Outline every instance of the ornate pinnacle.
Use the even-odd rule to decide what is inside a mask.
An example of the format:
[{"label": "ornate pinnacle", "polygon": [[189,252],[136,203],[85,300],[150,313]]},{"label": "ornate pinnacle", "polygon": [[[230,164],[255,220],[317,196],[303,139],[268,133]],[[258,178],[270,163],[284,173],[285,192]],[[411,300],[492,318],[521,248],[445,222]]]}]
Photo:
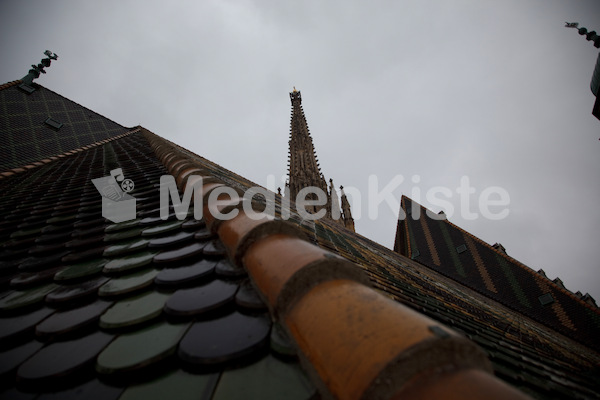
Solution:
[{"label": "ornate pinnacle", "polygon": [[41,73],[45,74],[47,72],[43,69],[50,66],[52,60],[58,60],[58,55],[54,53],[49,50],[45,50],[44,54],[48,57],[41,60],[41,62],[37,65],[31,65],[31,68],[26,76],[22,78],[22,81],[28,85],[32,83],[34,79],[37,79]]},{"label": "ornate pinnacle", "polygon": [[592,41],[594,45],[596,48],[600,48],[600,37],[595,31],[591,31],[589,33],[585,27],[583,27],[579,28],[579,23],[575,22],[566,22],[565,25],[566,28],[573,28],[577,29],[579,34],[581,35],[585,35],[588,41]]}]

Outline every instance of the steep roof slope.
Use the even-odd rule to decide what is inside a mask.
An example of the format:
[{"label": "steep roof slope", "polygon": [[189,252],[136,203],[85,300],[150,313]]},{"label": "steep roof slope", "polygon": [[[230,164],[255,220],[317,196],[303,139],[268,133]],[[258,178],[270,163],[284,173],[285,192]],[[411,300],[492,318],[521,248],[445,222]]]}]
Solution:
[{"label": "steep roof slope", "polygon": [[[21,90],[21,81],[15,81],[4,86],[0,93],[0,172],[25,166],[33,162],[37,162],[99,141],[120,135],[126,132],[126,128],[52,91],[34,83],[27,87],[34,89],[31,93]],[[59,124],[53,126],[45,122],[50,119]]]},{"label": "steep roof slope", "polygon": [[[137,128],[118,139],[98,144],[50,163],[1,180],[0,187],[4,194],[0,202],[2,219],[0,223],[2,291],[0,298],[0,370],[7,396],[17,395],[20,391],[51,392],[62,398],[75,398],[82,395],[103,398],[149,398],[174,389],[183,396],[205,392],[209,396],[225,399],[242,396],[272,398],[310,398],[316,390],[299,367],[294,349],[282,328],[273,325],[267,307],[250,284],[245,271],[228,263],[223,245],[203,222],[192,218],[162,220],[159,216],[159,178],[167,172]],[[91,183],[92,179],[107,175],[118,165],[135,184],[137,218],[117,225],[102,217],[102,198]]]},{"label": "steep roof slope", "polygon": [[407,197],[403,197],[401,203],[406,218],[399,220],[395,248],[396,250],[418,262],[514,310],[590,347],[600,350],[600,343],[597,339],[600,334],[600,311],[597,307],[587,304],[577,296],[509,256],[500,249],[497,249],[453,224],[442,216],[433,213]]},{"label": "steep roof slope", "polygon": [[[251,219],[237,199],[210,198],[220,187],[241,194],[255,185],[243,177],[139,127],[114,136],[0,173],[0,397],[53,398],[145,398],[171,395],[210,398],[310,398],[318,394],[340,398],[381,398],[451,392],[465,400],[487,392],[510,398],[522,398],[520,394],[490,375],[489,357],[496,376],[538,398],[592,398],[598,393],[597,368],[600,358],[596,352],[413,261],[329,221],[303,219],[284,201],[273,193],[276,219]],[[117,167],[135,183],[136,219],[114,224],[102,217],[104,201],[90,180],[110,174]],[[194,204],[203,210],[203,219],[195,219],[191,208],[184,221],[176,219],[171,206],[167,220],[160,219],[160,176],[173,175],[180,193],[195,186]],[[217,212],[236,209],[240,214],[231,220],[219,221]],[[252,207],[259,209],[272,199],[254,199]]]}]

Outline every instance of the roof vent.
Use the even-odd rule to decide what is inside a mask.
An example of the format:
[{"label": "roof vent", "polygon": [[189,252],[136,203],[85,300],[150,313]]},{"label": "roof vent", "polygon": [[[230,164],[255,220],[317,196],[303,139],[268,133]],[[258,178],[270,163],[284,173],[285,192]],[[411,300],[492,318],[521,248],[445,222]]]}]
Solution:
[{"label": "roof vent", "polygon": [[47,125],[52,128],[56,130],[59,130],[63,125],[64,124],[58,121],[57,121],[50,117],[49,117],[43,122]]},{"label": "roof vent", "polygon": [[561,279],[557,277],[558,278],[555,278],[552,282],[561,287],[562,288],[566,289]]},{"label": "roof vent", "polygon": [[505,247],[501,244],[499,243],[495,243],[492,247],[497,250],[505,254],[507,254]]},{"label": "roof vent", "polygon": [[465,244],[463,244],[461,245],[457,247],[456,246],[456,250],[459,254],[465,252],[467,249]]},{"label": "roof vent", "polygon": [[554,302],[554,299],[551,293],[547,293],[538,297],[538,299],[543,306],[551,304]]},{"label": "roof vent", "polygon": [[25,93],[28,94],[28,95],[33,93],[36,89],[33,87],[25,83],[22,84],[18,86],[18,88]]},{"label": "roof vent", "polygon": [[542,269],[540,269],[536,272],[540,275],[546,278],[547,278],[547,276],[544,270]]},{"label": "roof vent", "polygon": [[588,293],[587,293],[581,297],[582,300],[586,302],[586,303],[595,307],[598,307],[596,302],[594,298]]}]

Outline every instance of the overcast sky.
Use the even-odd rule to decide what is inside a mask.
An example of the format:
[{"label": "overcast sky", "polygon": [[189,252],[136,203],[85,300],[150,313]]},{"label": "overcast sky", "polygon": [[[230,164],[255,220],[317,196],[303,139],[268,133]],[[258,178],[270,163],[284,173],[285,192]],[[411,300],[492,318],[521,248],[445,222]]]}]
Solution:
[{"label": "overcast sky", "polygon": [[[37,82],[125,126],[141,125],[259,184],[275,190],[286,171],[291,106],[288,94],[294,86],[302,92],[304,109],[324,176],[339,185],[356,188],[361,192],[360,211],[357,199],[353,199],[357,233],[392,248],[399,206],[380,203],[377,219],[369,218],[368,177],[377,177],[379,191],[390,182],[396,204],[404,193],[437,212],[441,208],[425,199],[432,187],[445,187],[453,192],[448,200],[455,210],[449,220],[491,244],[501,242],[509,254],[534,269],[543,268],[551,279],[559,276],[570,290],[588,292],[600,303],[600,121],[591,115],[594,99],[589,86],[599,50],[574,31],[563,27],[566,20],[600,31],[600,2],[575,0],[335,1],[42,1],[2,0],[0,7],[0,82],[23,78],[31,64],[39,62],[47,48],[60,56]],[[483,218],[477,204],[483,189],[499,186],[509,194],[508,216],[500,221]],[[474,189],[469,211],[480,216],[470,221],[461,216],[461,201],[456,189],[465,175]],[[405,181],[395,187],[392,182],[400,174]],[[276,184],[270,184],[267,177],[276,176]]]}]

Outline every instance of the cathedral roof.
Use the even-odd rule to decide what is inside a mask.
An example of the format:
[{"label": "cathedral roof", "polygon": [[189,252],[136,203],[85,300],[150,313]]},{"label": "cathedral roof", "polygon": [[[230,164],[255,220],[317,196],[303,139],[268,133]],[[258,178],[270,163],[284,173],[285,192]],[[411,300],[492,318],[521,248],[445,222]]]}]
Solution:
[{"label": "cathedral roof", "polygon": [[414,260],[514,310],[590,347],[600,350],[600,344],[597,339],[600,334],[600,310],[595,305],[586,303],[582,298],[566,289],[559,279],[551,280],[509,256],[501,245],[492,246],[448,221],[445,217],[433,213],[409,198],[404,196],[401,201],[401,206],[406,217],[398,221],[395,249]]},{"label": "cathedral roof", "polygon": [[[340,398],[384,398],[453,393],[466,399],[468,389],[519,397],[505,382],[537,397],[590,398],[598,392],[597,369],[600,357],[596,351],[474,290],[326,219],[311,221],[301,218],[274,194],[276,219],[255,219],[241,209],[234,219],[221,221],[216,214],[240,206],[235,199],[210,198],[221,187],[240,194],[256,184],[141,127],[124,128],[38,85],[31,95],[19,89],[20,82],[0,86],[0,134],[12,148],[37,148],[14,152],[0,174],[0,397],[78,398],[128,399],[173,396],[180,398],[312,398],[319,395]],[[117,168],[136,185],[131,192],[137,211],[134,219],[115,223],[103,217],[103,199],[91,180],[110,175]],[[192,207],[183,220],[176,219],[172,207],[166,220],[160,218],[160,176],[172,175],[181,193],[193,185],[204,217],[196,220]],[[45,124],[50,112],[33,112],[35,105],[49,101],[72,108],[56,118],[62,127]],[[19,136],[5,134],[20,126],[27,126]],[[15,112],[8,104],[20,105],[22,112]],[[255,200],[253,208],[267,205]]]},{"label": "cathedral roof", "polygon": [[4,106],[0,128],[3,134],[0,140],[0,172],[46,159],[53,156],[103,140],[124,134],[128,129],[54,92],[35,83],[26,86],[20,80],[3,85],[0,91],[0,103]]}]

